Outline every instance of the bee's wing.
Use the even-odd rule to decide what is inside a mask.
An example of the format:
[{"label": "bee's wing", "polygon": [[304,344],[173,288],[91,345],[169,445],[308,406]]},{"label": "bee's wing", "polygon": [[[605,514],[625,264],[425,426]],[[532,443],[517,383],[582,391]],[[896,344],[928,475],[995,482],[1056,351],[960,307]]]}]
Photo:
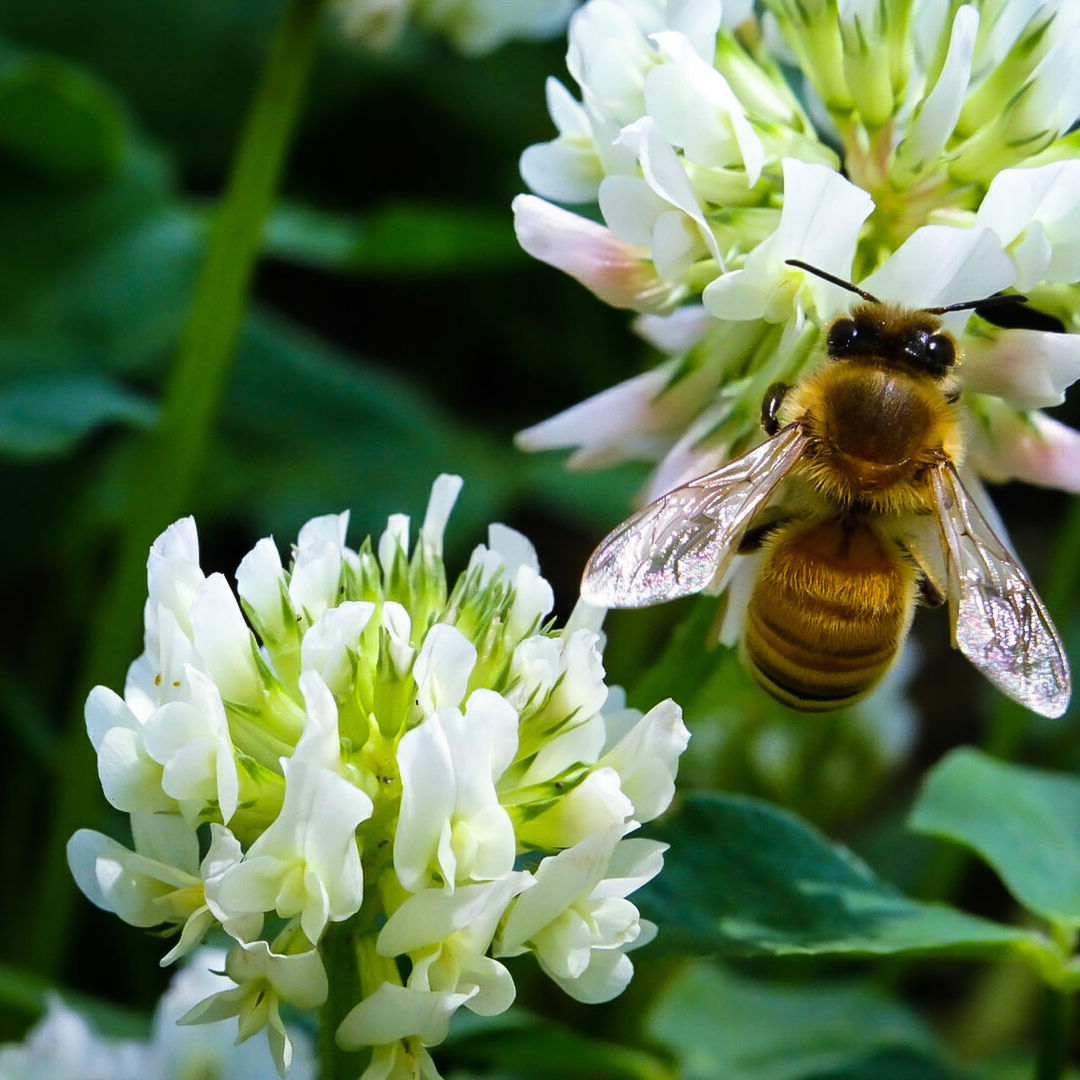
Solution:
[{"label": "bee's wing", "polygon": [[944,462],[929,473],[947,565],[947,588],[955,642],[972,663],[1007,696],[1049,718],[1062,715],[1067,707],[1071,691],[1069,667],[1060,638],[1023,568],[1000,540],[965,489],[951,462]]},{"label": "bee's wing", "polygon": [[664,495],[621,524],[604,539],[588,561],[582,580],[582,598],[593,605],[619,608],[638,607],[669,600],[700,591],[725,569],[750,521],[802,455],[808,440],[800,425],[793,423],[763,444],[722,467]]}]

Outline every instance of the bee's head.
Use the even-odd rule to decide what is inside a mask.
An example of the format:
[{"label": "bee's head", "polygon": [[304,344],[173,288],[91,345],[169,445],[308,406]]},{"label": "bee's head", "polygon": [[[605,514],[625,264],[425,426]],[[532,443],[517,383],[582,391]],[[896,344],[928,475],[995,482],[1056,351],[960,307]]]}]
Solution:
[{"label": "bee's head", "polygon": [[874,300],[855,306],[850,315],[838,317],[830,326],[826,338],[828,355],[835,359],[872,357],[889,362],[903,363],[935,378],[942,378],[956,361],[956,346],[953,337],[942,328],[940,320],[928,312],[887,306]]},{"label": "bee's head", "polygon": [[838,359],[863,356],[873,356],[885,361],[903,363],[936,378],[942,378],[956,361],[957,352],[955,339],[942,326],[939,316],[949,312],[976,309],[979,313],[999,305],[1015,305],[1026,300],[1025,296],[997,294],[978,300],[965,301],[939,307],[912,309],[888,305],[865,290],[830,273],[798,259],[787,259],[786,263],[811,273],[822,279],[856,294],[864,300],[849,315],[838,318],[831,324],[827,333],[827,350],[830,357]]}]

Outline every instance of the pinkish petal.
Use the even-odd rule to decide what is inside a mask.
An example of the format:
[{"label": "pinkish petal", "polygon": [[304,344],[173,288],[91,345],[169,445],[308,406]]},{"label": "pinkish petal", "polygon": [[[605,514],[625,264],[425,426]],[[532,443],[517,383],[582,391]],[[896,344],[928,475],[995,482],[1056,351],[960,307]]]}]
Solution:
[{"label": "pinkish petal", "polygon": [[653,501],[666,493],[719,467],[732,458],[728,441],[709,436],[719,419],[730,408],[725,402],[704,411],[689,427],[681,438],[674,444],[650,479],[644,497],[645,502]]},{"label": "pinkish petal", "polygon": [[969,463],[986,478],[999,482],[1015,479],[1072,492],[1080,492],[1080,432],[1040,412],[1023,414],[1004,409],[994,414],[991,431],[980,431],[972,443]]},{"label": "pinkish petal", "polygon": [[588,463],[597,467],[629,457],[654,458],[662,451],[650,434],[657,426],[653,404],[672,375],[676,362],[669,362],[601,392],[538,424],[518,433],[515,440],[518,447],[529,451],[571,447],[580,448],[588,456]]},{"label": "pinkish petal", "polygon": [[1064,402],[1065,391],[1080,375],[1080,336],[1021,329],[1003,330],[990,339],[975,339],[967,345],[960,372],[965,390],[999,396],[1016,409],[1046,408]]},{"label": "pinkish petal", "polygon": [[528,254],[565,272],[613,307],[642,311],[655,311],[665,308],[673,300],[673,287],[661,279],[650,262],[634,247],[617,238],[608,228],[531,195],[518,195],[512,203],[518,240]]}]

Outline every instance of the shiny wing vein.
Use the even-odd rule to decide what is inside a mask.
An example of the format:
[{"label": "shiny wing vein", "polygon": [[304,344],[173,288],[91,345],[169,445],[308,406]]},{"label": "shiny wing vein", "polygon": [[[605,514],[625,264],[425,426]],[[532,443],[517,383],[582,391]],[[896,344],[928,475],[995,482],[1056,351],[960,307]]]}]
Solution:
[{"label": "shiny wing vein", "polygon": [[1042,715],[1060,717],[1068,704],[1071,689],[1069,667],[1060,638],[1023,568],[1005,547],[970,496],[951,463],[945,462],[930,473],[948,568],[948,590],[956,643],[973,664],[1008,696]]},{"label": "shiny wing vein", "polygon": [[765,443],[724,466],[662,496],[620,525],[603,540],[588,562],[582,581],[582,596],[587,602],[606,607],[637,607],[666,601],[702,590],[726,568],[750,522],[803,453],[808,439],[800,426],[792,424]]}]

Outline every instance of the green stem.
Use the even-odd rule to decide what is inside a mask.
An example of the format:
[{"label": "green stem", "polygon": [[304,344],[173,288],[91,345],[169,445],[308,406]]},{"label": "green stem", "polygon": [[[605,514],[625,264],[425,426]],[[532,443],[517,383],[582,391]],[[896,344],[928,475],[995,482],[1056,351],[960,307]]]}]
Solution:
[{"label": "green stem", "polygon": [[1047,989],[1043,1034],[1035,1071],[1035,1080],[1062,1080],[1066,1075],[1069,1056],[1070,1031],[1073,1007],[1071,996],[1065,992]]},{"label": "green stem", "polygon": [[[355,1080],[364,1070],[366,1064],[363,1052],[343,1050],[336,1042],[336,1031],[346,1014],[367,994],[368,954],[374,955],[374,932],[369,929],[365,934],[362,928],[371,922],[363,911],[342,924],[330,924],[320,946],[329,986],[328,1001],[320,1008],[318,1026],[318,1080]],[[376,956],[376,967],[381,970],[386,961]]]},{"label": "green stem", "polygon": [[55,972],[65,954],[74,910],[74,888],[66,866],[65,844],[76,827],[96,824],[104,812],[91,750],[84,734],[81,712],[87,690],[97,682],[120,683],[125,666],[138,652],[140,615],[145,594],[145,561],[150,542],[169,522],[189,511],[191,497],[211,441],[245,313],[265,220],[273,205],[317,48],[326,0],[287,0],[234,161],[226,190],[210,227],[206,253],[176,356],[165,385],[159,422],[142,447],[130,482],[130,496],[116,560],[88,628],[88,649],[75,683],[76,703],[62,740],[63,771],[56,779],[52,821],[37,897],[34,933],[22,933],[20,943],[40,971]]}]

